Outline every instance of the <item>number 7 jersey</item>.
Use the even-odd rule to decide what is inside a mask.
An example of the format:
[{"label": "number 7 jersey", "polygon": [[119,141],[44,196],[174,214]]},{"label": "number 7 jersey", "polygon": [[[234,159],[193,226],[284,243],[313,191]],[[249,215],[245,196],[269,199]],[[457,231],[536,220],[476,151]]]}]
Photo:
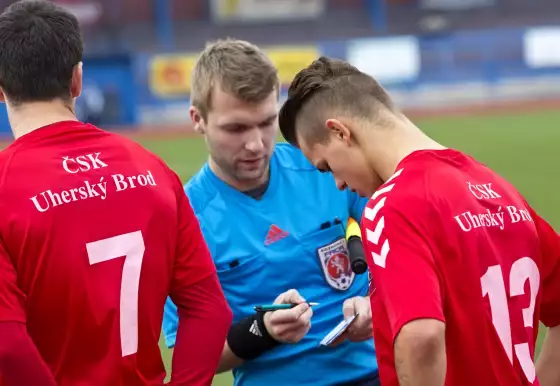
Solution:
[{"label": "number 7 jersey", "polygon": [[362,232],[372,277],[371,300],[376,348],[378,353],[381,382],[384,386],[399,386],[394,360],[393,344],[402,327],[413,320],[425,318],[443,321],[446,325],[447,368],[445,385],[512,386],[538,385],[533,361],[539,321],[548,326],[560,325],[560,239],[557,233],[531,209],[514,187],[488,168],[461,152],[446,150],[413,152],[400,163],[394,176],[372,196],[363,215]]},{"label": "number 7 jersey", "polygon": [[60,386],[129,386],[162,384],[165,373],[158,344],[166,297],[214,273],[215,269],[179,179],[160,159],[129,139],[77,122],[62,122],[38,129],[18,139],[0,154],[0,322],[26,322],[28,332]]}]

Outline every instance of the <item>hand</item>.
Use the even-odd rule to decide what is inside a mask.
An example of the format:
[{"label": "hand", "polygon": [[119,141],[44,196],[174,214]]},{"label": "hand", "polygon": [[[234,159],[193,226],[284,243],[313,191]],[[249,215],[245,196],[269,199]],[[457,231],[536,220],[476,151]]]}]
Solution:
[{"label": "hand", "polygon": [[372,318],[370,301],[369,297],[358,296],[346,300],[343,304],[343,311],[344,319],[347,320],[357,314],[359,314],[348,329],[338,338],[329,346],[336,346],[348,340],[355,342],[360,342],[365,341],[371,338],[373,334]]},{"label": "hand", "polygon": [[299,304],[295,307],[288,310],[279,310],[265,313],[264,318],[264,323],[267,330],[271,337],[280,342],[285,343],[298,343],[307,333],[311,326],[311,318],[313,314],[311,307],[307,304],[305,299],[299,294],[297,290],[291,289],[277,297],[273,304]]}]

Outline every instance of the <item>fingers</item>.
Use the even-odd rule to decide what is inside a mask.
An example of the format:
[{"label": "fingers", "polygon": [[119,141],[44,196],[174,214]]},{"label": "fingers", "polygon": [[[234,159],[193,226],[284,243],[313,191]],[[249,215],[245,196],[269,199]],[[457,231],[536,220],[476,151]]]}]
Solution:
[{"label": "fingers", "polygon": [[276,299],[274,303],[275,304],[298,304],[306,302],[306,300],[301,296],[297,290],[293,289],[290,290],[285,292],[279,295]]},{"label": "fingers", "polygon": [[355,314],[358,315],[351,325],[348,330],[348,336],[349,340],[354,341],[361,341],[369,339],[372,336],[373,330],[371,312],[371,308],[369,298],[365,297],[359,297],[353,302]]},{"label": "fingers", "polygon": [[276,340],[287,343],[298,343],[307,333],[311,326],[311,320],[313,312],[310,306],[297,290],[292,289],[279,295],[274,302],[274,304],[298,304],[294,307],[286,310],[279,310],[271,312],[267,312],[264,317],[265,326],[270,335]]},{"label": "fingers", "polygon": [[311,326],[311,320],[313,313],[312,309],[305,303],[290,310],[284,310],[276,311],[270,314],[270,326],[269,333],[277,340],[289,343],[295,343],[301,340],[308,332]]},{"label": "fingers", "polygon": [[371,319],[371,307],[368,297],[355,297],[346,300],[343,305],[343,311],[344,319],[347,320],[357,315],[353,322],[344,333],[328,346],[334,347],[348,340],[355,342],[365,341],[371,338],[373,331]]},{"label": "fingers", "polygon": [[356,299],[358,298],[350,298],[352,299],[347,299],[343,304],[343,315],[345,320],[347,320],[353,317],[356,313],[355,307]]},{"label": "fingers", "polygon": [[270,319],[272,323],[276,324],[295,323],[307,313],[309,313],[309,319],[312,315],[312,311],[310,306],[306,303],[302,303],[292,309],[275,311],[272,313]]}]

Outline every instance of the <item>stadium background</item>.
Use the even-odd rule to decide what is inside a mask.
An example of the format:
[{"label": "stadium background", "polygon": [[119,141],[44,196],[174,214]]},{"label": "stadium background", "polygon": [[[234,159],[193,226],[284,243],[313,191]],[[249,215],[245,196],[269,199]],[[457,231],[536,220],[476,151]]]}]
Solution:
[{"label": "stadium background", "polygon": [[[189,75],[198,52],[208,40],[230,36],[249,40],[264,47],[278,67],[284,88],[297,71],[321,54],[345,59],[379,79],[393,94],[397,102],[423,129],[448,146],[465,150],[497,170],[516,184],[529,201],[556,229],[560,229],[560,207],[558,203],[560,154],[560,1],[546,0],[57,0],[74,12],[83,23],[86,52],[84,63],[85,90],[77,102],[79,118],[105,128],[130,135],[161,156],[187,181],[206,160],[204,141],[192,133],[188,115],[189,95]],[[5,136],[4,145],[12,139],[3,104],[0,109],[0,134]],[[231,385],[231,377],[227,374],[216,379],[215,386]],[[164,357],[169,365],[169,352],[164,349]],[[2,7],[13,1],[0,1]]]}]

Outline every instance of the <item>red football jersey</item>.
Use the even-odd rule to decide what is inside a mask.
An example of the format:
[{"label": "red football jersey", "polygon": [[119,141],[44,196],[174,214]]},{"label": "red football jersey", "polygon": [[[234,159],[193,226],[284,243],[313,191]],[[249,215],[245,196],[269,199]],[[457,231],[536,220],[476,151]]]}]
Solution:
[{"label": "red football jersey", "polygon": [[560,239],[557,233],[531,209],[515,188],[494,172],[467,155],[450,150],[413,152],[400,163],[395,174],[370,199],[362,219],[362,231],[373,279],[371,299],[374,331],[381,381],[384,386],[399,386],[395,368],[393,343],[402,327],[415,319],[426,318],[440,320],[446,323],[447,385],[509,386],[538,385],[533,360],[539,321],[549,326],[560,325]]},{"label": "red football jersey", "polygon": [[60,386],[125,386],[162,384],[165,374],[158,343],[166,297],[213,274],[215,269],[200,231],[198,223],[178,177],[158,158],[131,140],[78,122],[60,122],[37,130],[21,137],[0,154],[0,321],[19,321],[27,323],[27,330]]}]

